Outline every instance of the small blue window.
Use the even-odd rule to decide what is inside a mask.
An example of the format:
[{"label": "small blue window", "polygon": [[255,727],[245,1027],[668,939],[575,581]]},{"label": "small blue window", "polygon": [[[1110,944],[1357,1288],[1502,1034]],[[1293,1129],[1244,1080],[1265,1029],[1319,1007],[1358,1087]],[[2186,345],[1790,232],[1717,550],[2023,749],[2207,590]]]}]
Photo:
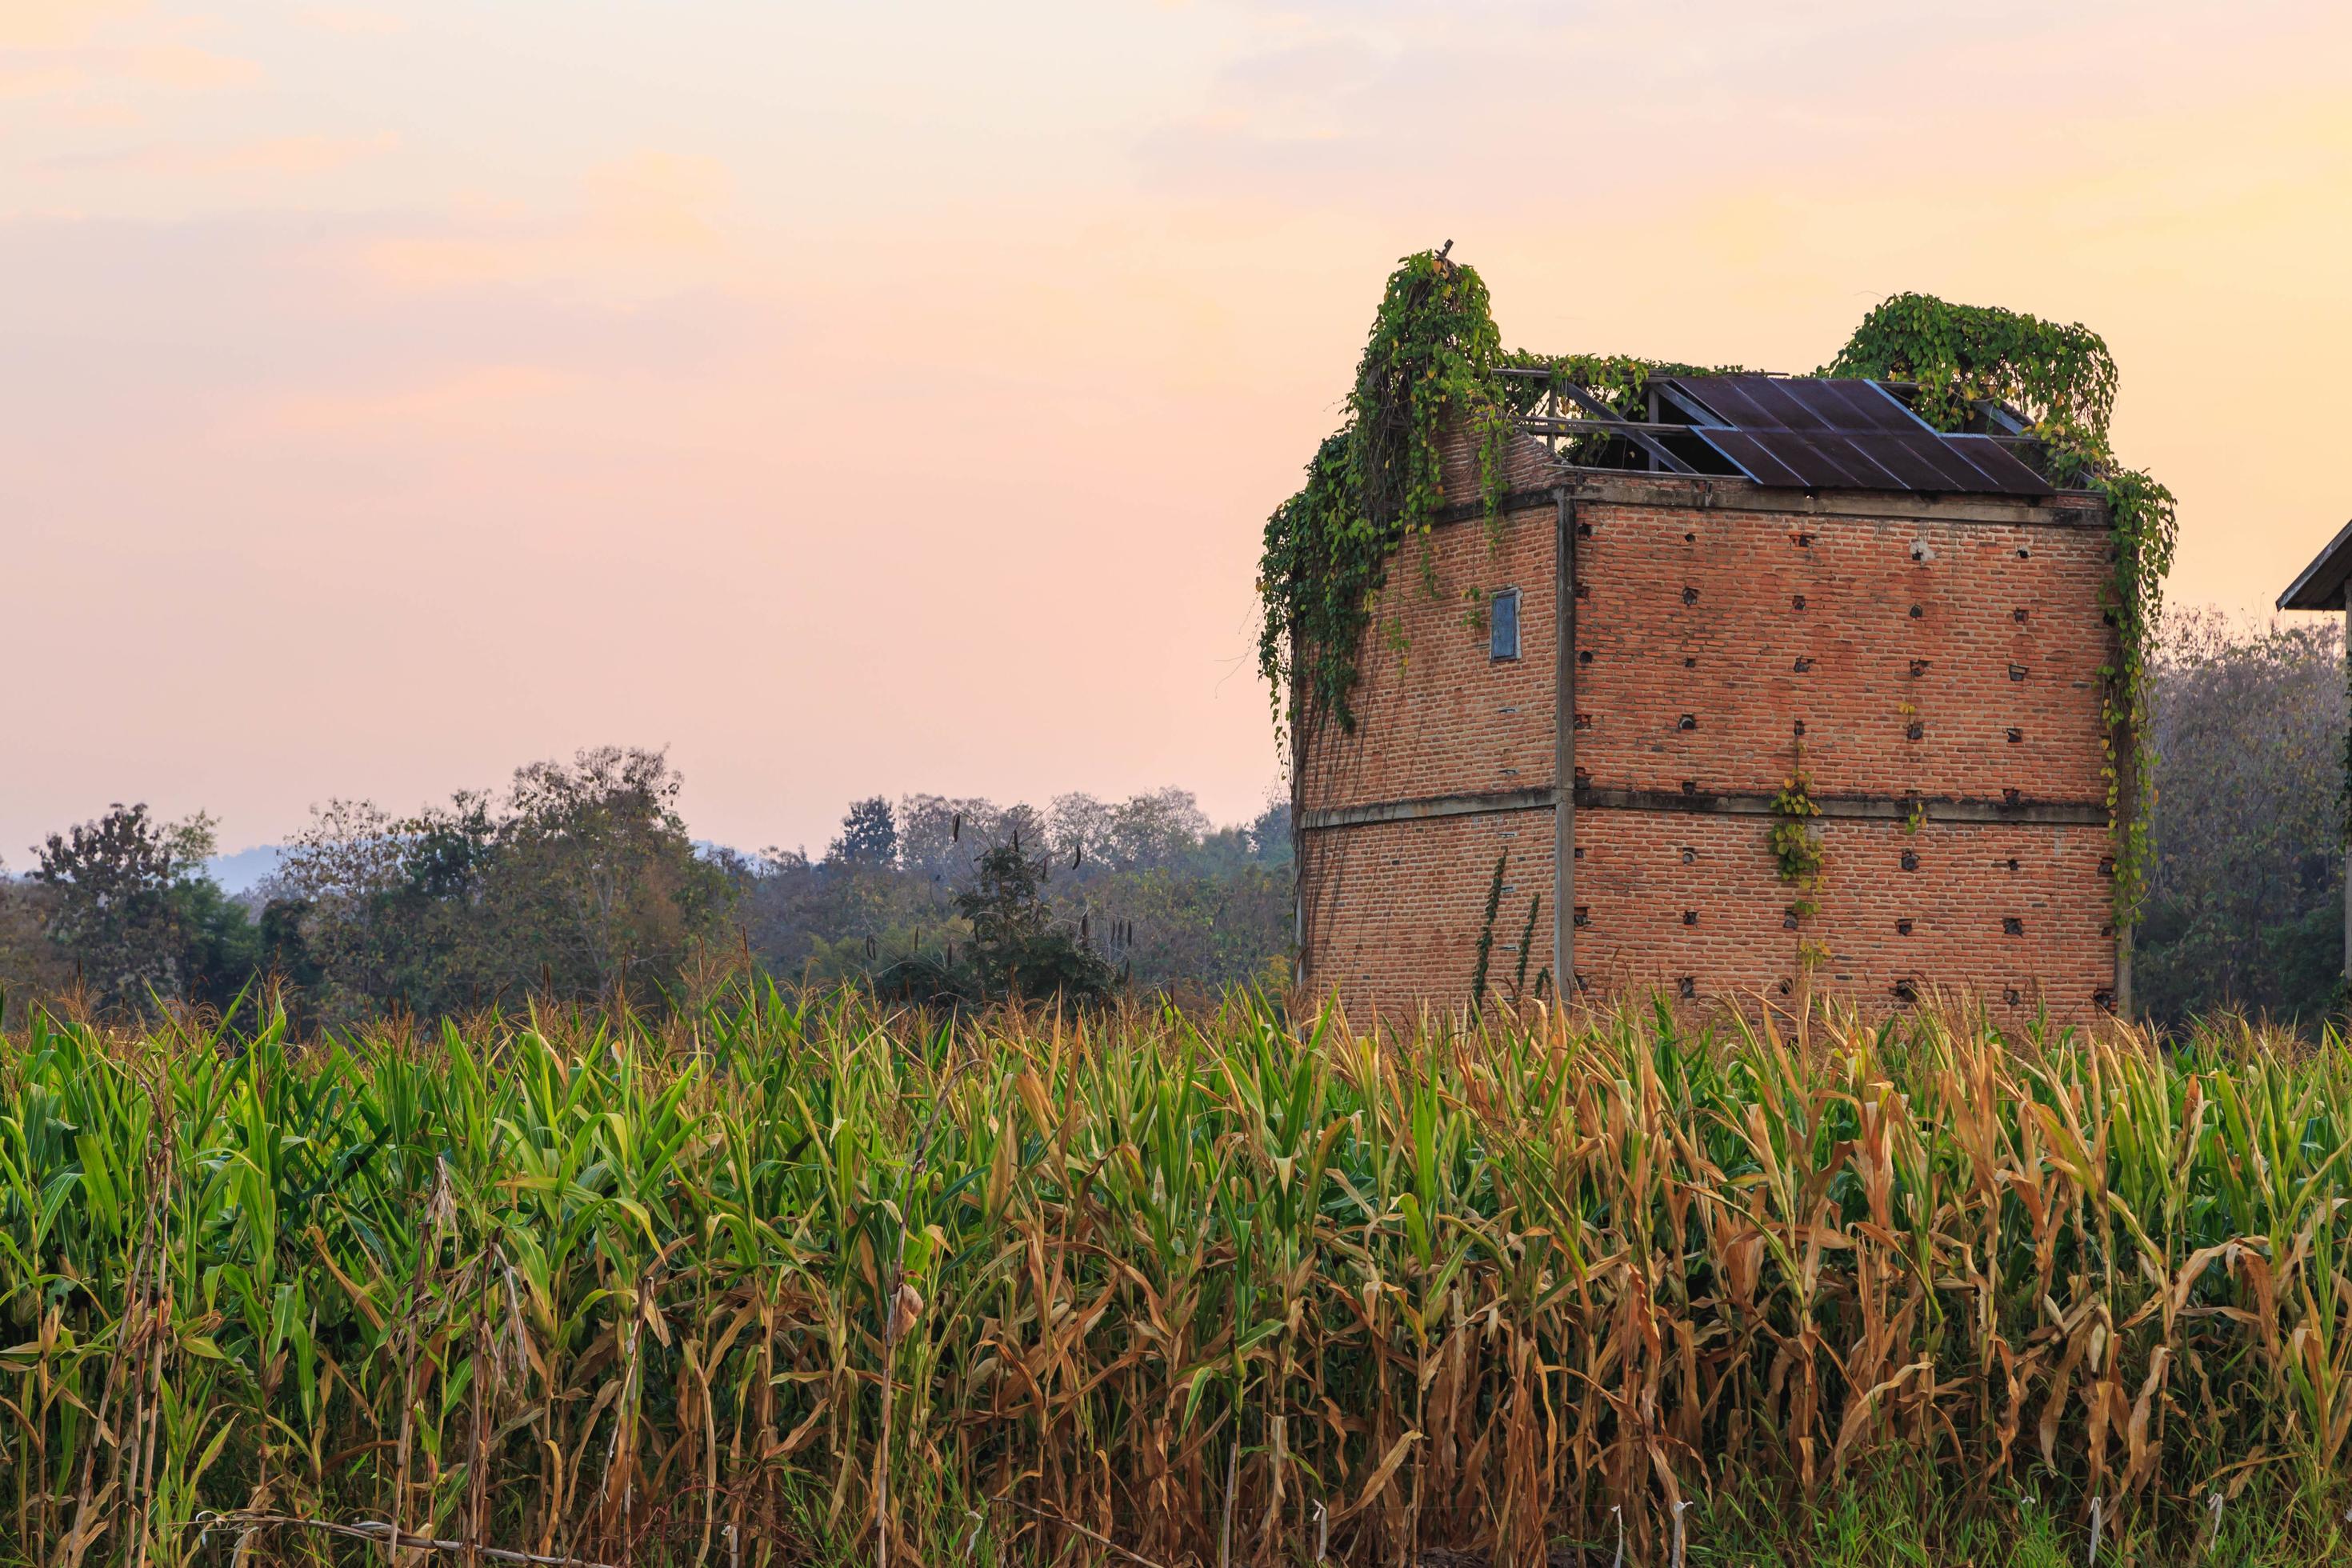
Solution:
[{"label": "small blue window", "polygon": [[1495,660],[1516,660],[1520,657],[1519,590],[1514,587],[1496,590],[1491,597],[1489,612],[1490,658]]}]

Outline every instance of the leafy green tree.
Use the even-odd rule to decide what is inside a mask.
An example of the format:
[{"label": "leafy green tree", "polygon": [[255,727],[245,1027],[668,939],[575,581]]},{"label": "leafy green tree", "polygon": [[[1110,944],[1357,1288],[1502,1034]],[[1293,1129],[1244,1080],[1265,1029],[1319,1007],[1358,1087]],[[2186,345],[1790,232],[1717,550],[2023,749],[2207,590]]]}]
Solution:
[{"label": "leafy green tree", "polygon": [[223,1015],[250,997],[252,985],[260,969],[261,938],[241,904],[226,893],[209,876],[183,876],[175,879],[169,893],[183,939],[180,998]]},{"label": "leafy green tree", "polygon": [[152,818],[143,802],[128,806],[116,803],[99,819],[51,835],[38,849],[35,879],[51,890],[49,937],[68,954],[91,1000],[106,1010],[141,1011],[154,998],[175,999],[186,974],[187,931],[173,892],[174,880],[189,870],[189,852],[210,849],[203,840],[207,825],[168,826]]},{"label": "leafy green tree", "polygon": [[580,752],[572,763],[541,763],[519,768],[484,875],[484,900],[502,941],[541,963],[542,979],[560,996],[606,1001],[661,990],[673,983],[694,945],[719,935],[732,901],[733,887],[724,869],[698,858],[676,805],[683,782],[661,752],[606,747]]},{"label": "leafy green tree", "polygon": [[86,996],[103,1012],[137,1014],[158,1002],[188,1002],[226,1013],[250,984],[258,952],[257,935],[243,908],[225,893],[204,868],[215,849],[215,819],[202,813],[173,824],[158,823],[142,805],[113,805],[103,817],[51,836],[39,849],[35,879],[45,889],[46,935],[80,979]]},{"label": "leafy green tree", "polygon": [[54,890],[32,879],[15,877],[0,861],[0,1029],[19,1026],[30,1007],[60,996],[70,984],[71,971],[64,952],[49,936]]},{"label": "leafy green tree", "polygon": [[1286,970],[1291,919],[1291,885],[1287,868],[1247,862],[1203,870],[1157,869],[1110,876],[1087,890],[1087,901],[1108,960],[1118,965],[1139,984],[1191,995],[1234,984],[1262,984],[1279,990]]},{"label": "leafy green tree", "polygon": [[536,993],[572,1001],[652,1000],[674,986],[695,947],[723,936],[738,878],[697,854],[676,806],[682,782],[661,752],[606,747],[520,768],[503,799],[470,791],[404,819],[366,802],[332,801],[294,841],[269,893],[284,906],[274,951],[318,975],[310,995],[324,1020],[347,1020],[397,1006],[426,1016],[519,1001]]},{"label": "leafy green tree", "polygon": [[2133,958],[2136,1004],[2175,1026],[2203,1013],[2229,1007],[2312,1025],[2338,1005],[2344,935],[2342,763],[2347,710],[2341,634],[2336,626],[2245,627],[2210,614],[2189,614],[2168,623],[2155,670],[2158,806],[2154,825],[2155,868]]},{"label": "leafy green tree", "polygon": [[311,822],[293,839],[266,892],[265,910],[278,911],[270,934],[272,949],[314,976],[305,989],[305,1008],[320,1022],[349,1024],[398,1006],[425,1016],[495,999],[472,964],[478,942],[468,929],[480,920],[479,868],[471,853],[460,857],[452,847],[487,837],[486,812],[478,797],[461,794],[446,807],[428,808],[415,817],[397,819],[371,802],[337,799],[313,810]]},{"label": "leafy green tree", "polygon": [[325,976],[323,968],[310,950],[305,929],[309,908],[298,900],[273,898],[265,902],[256,923],[257,974],[266,982],[277,984],[281,999],[288,1003],[299,1027],[308,1029],[317,1022],[316,1000]]},{"label": "leafy green tree", "polygon": [[892,806],[885,797],[877,796],[853,803],[844,819],[842,834],[833,841],[828,852],[828,860],[866,867],[887,867],[897,863],[898,828]]},{"label": "leafy green tree", "polygon": [[955,898],[956,908],[971,924],[971,964],[985,994],[1042,998],[1056,994],[1072,1001],[1097,1001],[1108,996],[1116,977],[1110,964],[1056,917],[1045,894],[1051,863],[1043,858],[1033,861],[1013,841],[986,850],[980,858],[972,887]]}]

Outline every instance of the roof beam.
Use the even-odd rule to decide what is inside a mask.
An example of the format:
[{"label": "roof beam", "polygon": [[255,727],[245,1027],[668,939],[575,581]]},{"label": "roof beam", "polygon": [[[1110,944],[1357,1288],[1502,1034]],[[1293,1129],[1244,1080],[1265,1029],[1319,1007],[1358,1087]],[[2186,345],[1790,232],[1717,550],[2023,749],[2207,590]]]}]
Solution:
[{"label": "roof beam", "polygon": [[[1595,417],[1595,421],[1612,426],[1611,433],[1619,434],[1677,473],[1695,474],[1699,470],[1669,450],[1663,443],[1645,432],[1652,428],[1623,418],[1615,408],[1601,402],[1584,388],[1564,378],[1553,377],[1549,384],[1555,393],[1563,393]],[[1563,421],[1556,423],[1580,424],[1588,421]]]}]

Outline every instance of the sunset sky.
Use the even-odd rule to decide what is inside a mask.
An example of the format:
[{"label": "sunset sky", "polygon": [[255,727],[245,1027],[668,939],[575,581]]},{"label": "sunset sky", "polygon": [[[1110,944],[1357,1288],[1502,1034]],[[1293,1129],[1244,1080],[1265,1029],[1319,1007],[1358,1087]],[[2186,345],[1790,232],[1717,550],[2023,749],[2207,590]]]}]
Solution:
[{"label": "sunset sky", "polygon": [[1806,370],[1828,358],[1876,299],[1907,288],[2090,324],[2121,362],[2116,446],[2180,496],[2173,601],[2257,612],[2352,512],[2352,7],[2310,4],[1650,5],[616,3],[566,0],[202,5],[0,3],[0,861],[21,872],[37,837],[124,800],[220,814],[225,847],[282,839],[336,794],[405,809],[590,743],[667,745],[696,834],[741,846],[824,844],[852,795],[925,791],[1032,799],[1184,784],[1222,820],[1255,814],[1279,771],[1253,647],[1259,531],[1335,417],[1384,274],[1402,253],[1447,240],[1487,279],[1507,342]]}]

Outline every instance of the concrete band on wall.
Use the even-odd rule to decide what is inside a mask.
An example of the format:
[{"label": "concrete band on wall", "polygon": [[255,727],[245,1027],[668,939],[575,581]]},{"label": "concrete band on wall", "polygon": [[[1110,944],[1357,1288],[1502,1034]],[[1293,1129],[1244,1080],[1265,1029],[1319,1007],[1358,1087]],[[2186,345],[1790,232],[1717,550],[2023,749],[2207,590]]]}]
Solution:
[{"label": "concrete band on wall", "polygon": [[[2107,818],[2105,802],[2042,802],[1814,795],[1813,801],[1822,819],[1943,822],[2001,822],[2065,824],[2104,827]],[[1532,790],[1375,803],[1305,813],[1299,826],[1306,832],[1374,823],[1555,807],[1557,790],[1546,787]],[[1742,816],[1772,816],[1774,796],[1763,794],[1730,795],[1606,789],[1580,784],[1573,797],[1578,809],[1628,809]]]},{"label": "concrete band on wall", "polygon": [[[2030,527],[2086,529],[2105,534],[2109,525],[2102,505],[2093,491],[2059,492],[2045,502],[2027,502],[1983,497],[1853,491],[1819,492],[1767,489],[1745,480],[1717,476],[1686,477],[1660,474],[1562,469],[1541,484],[1516,487],[1505,492],[1493,510],[1505,516],[1550,508],[1562,487],[1579,500],[1822,518],[1843,517],[1890,521],[1983,522]],[[1489,506],[1482,500],[1440,508],[1433,521],[1440,526],[1487,518]]]}]

